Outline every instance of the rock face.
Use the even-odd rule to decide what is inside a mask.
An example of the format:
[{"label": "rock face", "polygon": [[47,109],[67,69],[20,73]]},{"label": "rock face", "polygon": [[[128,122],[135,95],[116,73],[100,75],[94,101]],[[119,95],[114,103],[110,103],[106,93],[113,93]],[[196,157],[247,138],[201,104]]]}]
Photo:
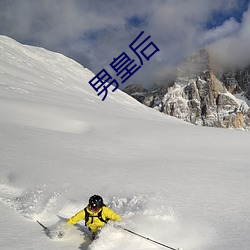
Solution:
[{"label": "rock face", "polygon": [[218,74],[218,79],[224,83],[229,92],[234,94],[241,93],[249,100],[250,100],[250,66],[249,66],[244,69],[228,70],[228,71],[221,74]]},{"label": "rock face", "polygon": [[[141,87],[139,91],[129,93],[138,100],[148,106],[156,109],[166,114],[179,118],[197,125],[216,127],[244,129],[250,128],[250,110],[246,102],[237,98],[232,94],[241,93],[248,97],[250,96],[249,86],[250,84],[250,67],[245,70],[240,70],[233,72],[229,72],[217,75],[211,70],[208,50],[203,49],[196,54],[188,58],[180,67],[177,71],[177,77],[171,87],[156,87],[148,91]],[[125,88],[124,91],[128,93]]]}]

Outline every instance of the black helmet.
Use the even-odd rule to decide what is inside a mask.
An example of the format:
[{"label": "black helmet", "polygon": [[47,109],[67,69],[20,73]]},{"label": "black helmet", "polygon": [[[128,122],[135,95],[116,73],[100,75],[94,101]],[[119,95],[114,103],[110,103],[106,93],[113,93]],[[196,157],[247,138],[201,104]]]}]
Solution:
[{"label": "black helmet", "polygon": [[98,210],[104,206],[103,200],[101,196],[97,195],[92,195],[94,196],[91,196],[89,200],[89,204],[90,208],[94,210]]}]

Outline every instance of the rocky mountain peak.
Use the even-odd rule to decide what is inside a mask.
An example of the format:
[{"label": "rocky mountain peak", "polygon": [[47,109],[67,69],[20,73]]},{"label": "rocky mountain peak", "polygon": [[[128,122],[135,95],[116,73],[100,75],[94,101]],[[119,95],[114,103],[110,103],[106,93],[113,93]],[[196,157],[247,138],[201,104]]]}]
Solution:
[{"label": "rocky mountain peak", "polygon": [[244,93],[246,97],[249,92],[250,79],[250,67],[246,70],[226,72],[218,74],[213,72],[212,68],[209,51],[204,48],[193,55],[189,57],[178,67],[176,79],[171,86],[167,86],[155,87],[148,91],[144,90],[140,92],[129,92],[134,98],[148,106],[156,109],[168,115],[174,116],[197,125],[216,127],[243,129],[248,129],[250,126],[250,111],[249,107],[245,101],[237,98],[232,94],[239,93]]},{"label": "rocky mountain peak", "polygon": [[190,57],[189,57],[178,67],[177,72],[177,77],[193,77],[197,75],[201,75],[206,73],[206,72],[210,70],[210,65],[209,54],[207,50],[206,49],[202,49]]}]

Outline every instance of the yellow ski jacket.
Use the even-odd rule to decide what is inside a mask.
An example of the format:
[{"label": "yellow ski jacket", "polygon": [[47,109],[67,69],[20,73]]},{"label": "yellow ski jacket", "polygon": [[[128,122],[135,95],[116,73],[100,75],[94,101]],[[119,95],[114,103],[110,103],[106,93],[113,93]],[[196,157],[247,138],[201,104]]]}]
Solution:
[{"label": "yellow ski jacket", "polygon": [[[88,221],[85,221],[86,224],[92,233],[94,233],[96,232],[106,224],[104,221],[109,221],[108,220],[116,221],[120,222],[121,221],[121,217],[112,210],[109,208],[105,206],[103,206],[99,211],[95,212],[91,211],[88,207],[85,208],[89,214],[89,216]],[[67,221],[67,225],[68,224],[74,225],[75,224],[81,220],[85,220],[85,210],[83,209],[73,216]],[[101,210],[102,211],[101,214],[103,221],[98,218],[98,213],[99,215]]]}]

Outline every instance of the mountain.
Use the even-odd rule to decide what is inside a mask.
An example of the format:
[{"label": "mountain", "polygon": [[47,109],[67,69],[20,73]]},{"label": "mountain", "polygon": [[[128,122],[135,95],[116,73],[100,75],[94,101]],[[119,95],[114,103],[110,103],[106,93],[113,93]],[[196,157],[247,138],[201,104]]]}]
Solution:
[{"label": "mountain", "polygon": [[194,126],[188,123],[161,113],[140,103],[130,96],[119,90],[114,92],[110,91],[104,101],[87,82],[95,76],[92,72],[65,56],[41,48],[23,45],[7,37],[0,36],[0,201],[1,224],[0,249],[8,250],[47,249],[73,250],[77,249],[86,250],[161,250],[160,246],[115,227],[110,223],[102,231],[98,239],[91,243],[85,233],[87,229],[83,221],[73,227],[65,229],[65,236],[61,239],[49,239],[35,220],[41,221],[53,231],[58,226],[63,226],[65,220],[59,220],[59,216],[67,219],[86,206],[91,195],[100,194],[107,205],[123,217],[121,225],[135,232],[175,248],[179,247],[185,250],[233,250],[237,249],[248,250],[250,245],[250,230],[248,221],[250,217],[250,193],[249,148],[250,134],[242,131]]},{"label": "mountain", "polygon": [[209,53],[205,48],[192,56],[186,59],[184,63],[177,69],[177,75],[175,80],[171,86],[156,86],[149,90],[140,91],[137,87],[135,92],[131,92],[132,87],[129,86],[123,90],[147,106],[154,108],[168,115],[173,116],[194,124],[212,127],[232,128],[241,129],[249,129],[250,125],[250,110],[247,103],[250,91],[250,67],[231,71],[215,73]]}]

